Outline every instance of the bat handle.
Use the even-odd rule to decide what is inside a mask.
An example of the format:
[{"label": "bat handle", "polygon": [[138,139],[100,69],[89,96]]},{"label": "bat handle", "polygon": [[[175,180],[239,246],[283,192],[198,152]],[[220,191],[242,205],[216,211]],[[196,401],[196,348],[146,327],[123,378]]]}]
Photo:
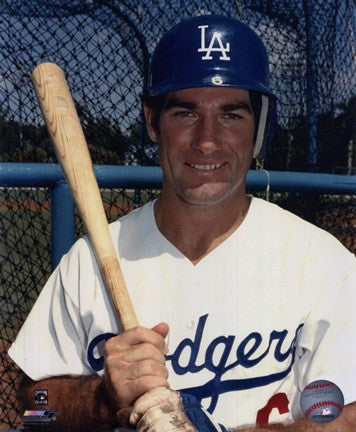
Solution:
[{"label": "bat handle", "polygon": [[[102,258],[100,262],[102,274],[110,293],[114,308],[119,319],[123,331],[129,330],[139,325],[132,303],[127,290],[126,285],[119,262],[116,258],[108,257],[106,258]],[[120,290],[116,288],[120,286]]]}]

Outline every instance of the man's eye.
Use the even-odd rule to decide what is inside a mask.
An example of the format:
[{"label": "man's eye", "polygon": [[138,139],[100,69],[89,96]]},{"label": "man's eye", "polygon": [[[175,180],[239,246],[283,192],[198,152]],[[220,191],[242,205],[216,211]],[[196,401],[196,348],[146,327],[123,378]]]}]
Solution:
[{"label": "man's eye", "polygon": [[230,120],[241,119],[242,117],[241,115],[234,113],[227,113],[223,115],[224,119]]},{"label": "man's eye", "polygon": [[178,111],[174,113],[174,116],[178,117],[187,118],[193,116],[193,114],[189,111]]}]

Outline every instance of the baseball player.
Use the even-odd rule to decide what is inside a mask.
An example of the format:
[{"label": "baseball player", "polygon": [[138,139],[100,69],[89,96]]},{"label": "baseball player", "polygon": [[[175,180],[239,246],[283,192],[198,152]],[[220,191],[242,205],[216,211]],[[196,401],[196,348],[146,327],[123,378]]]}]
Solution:
[{"label": "baseball player", "polygon": [[60,411],[55,425],[60,430],[84,431],[134,427],[139,431],[221,431],[237,429],[249,432],[257,427],[274,431],[318,431],[318,425],[303,418],[299,403],[301,390],[316,379],[330,380],[341,388],[346,404],[339,418],[321,430],[351,432],[354,419],[355,350],[353,340],[356,328],[352,289],[356,280],[355,257],[329,234],[271,203],[246,195],[246,176],[253,158],[262,158],[276,126],[276,99],[269,86],[267,53],[261,39],[247,26],[231,18],[210,15],[192,18],[179,23],[163,36],[153,55],[147,92],[144,96],[147,130],[152,140],[159,143],[159,155],[164,177],[161,197],[111,224],[111,231],[125,278],[141,326],[123,333],[107,295],[88,238],[81,238],[63,259],[43,289],[9,353],[26,374],[19,393],[26,409],[34,409],[33,390],[47,390],[49,408]]}]

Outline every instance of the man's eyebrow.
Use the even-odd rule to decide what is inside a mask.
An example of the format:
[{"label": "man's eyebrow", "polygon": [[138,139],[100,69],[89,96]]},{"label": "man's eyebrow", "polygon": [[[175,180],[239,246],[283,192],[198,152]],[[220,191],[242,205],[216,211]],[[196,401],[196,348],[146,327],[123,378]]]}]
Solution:
[{"label": "man's eyebrow", "polygon": [[[193,102],[182,100],[178,98],[173,98],[168,100],[164,106],[164,110],[167,110],[171,108],[178,108],[195,109],[197,105]],[[222,111],[227,112],[233,111],[236,110],[243,109],[249,112],[253,112],[250,104],[246,102],[242,101],[237,101],[239,102],[234,102],[226,104],[224,104],[220,107]]]},{"label": "man's eyebrow", "polygon": [[173,99],[169,99],[164,106],[164,110],[168,110],[168,109],[177,107],[178,108],[194,109],[196,106],[196,104],[192,102],[181,100],[177,98],[171,98]]},{"label": "man's eyebrow", "polygon": [[223,105],[222,108],[223,111],[226,112],[242,109],[252,112],[252,107],[246,102],[242,102],[242,101],[240,102],[232,103]]}]

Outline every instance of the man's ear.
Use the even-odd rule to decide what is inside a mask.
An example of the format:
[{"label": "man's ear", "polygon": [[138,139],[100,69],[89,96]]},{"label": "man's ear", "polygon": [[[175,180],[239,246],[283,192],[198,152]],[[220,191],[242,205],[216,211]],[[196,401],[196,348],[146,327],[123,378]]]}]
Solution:
[{"label": "man's ear", "polygon": [[148,105],[144,104],[144,111],[147,131],[150,138],[153,142],[158,142],[158,132],[156,127],[155,116],[157,115],[153,108],[149,107]]}]

